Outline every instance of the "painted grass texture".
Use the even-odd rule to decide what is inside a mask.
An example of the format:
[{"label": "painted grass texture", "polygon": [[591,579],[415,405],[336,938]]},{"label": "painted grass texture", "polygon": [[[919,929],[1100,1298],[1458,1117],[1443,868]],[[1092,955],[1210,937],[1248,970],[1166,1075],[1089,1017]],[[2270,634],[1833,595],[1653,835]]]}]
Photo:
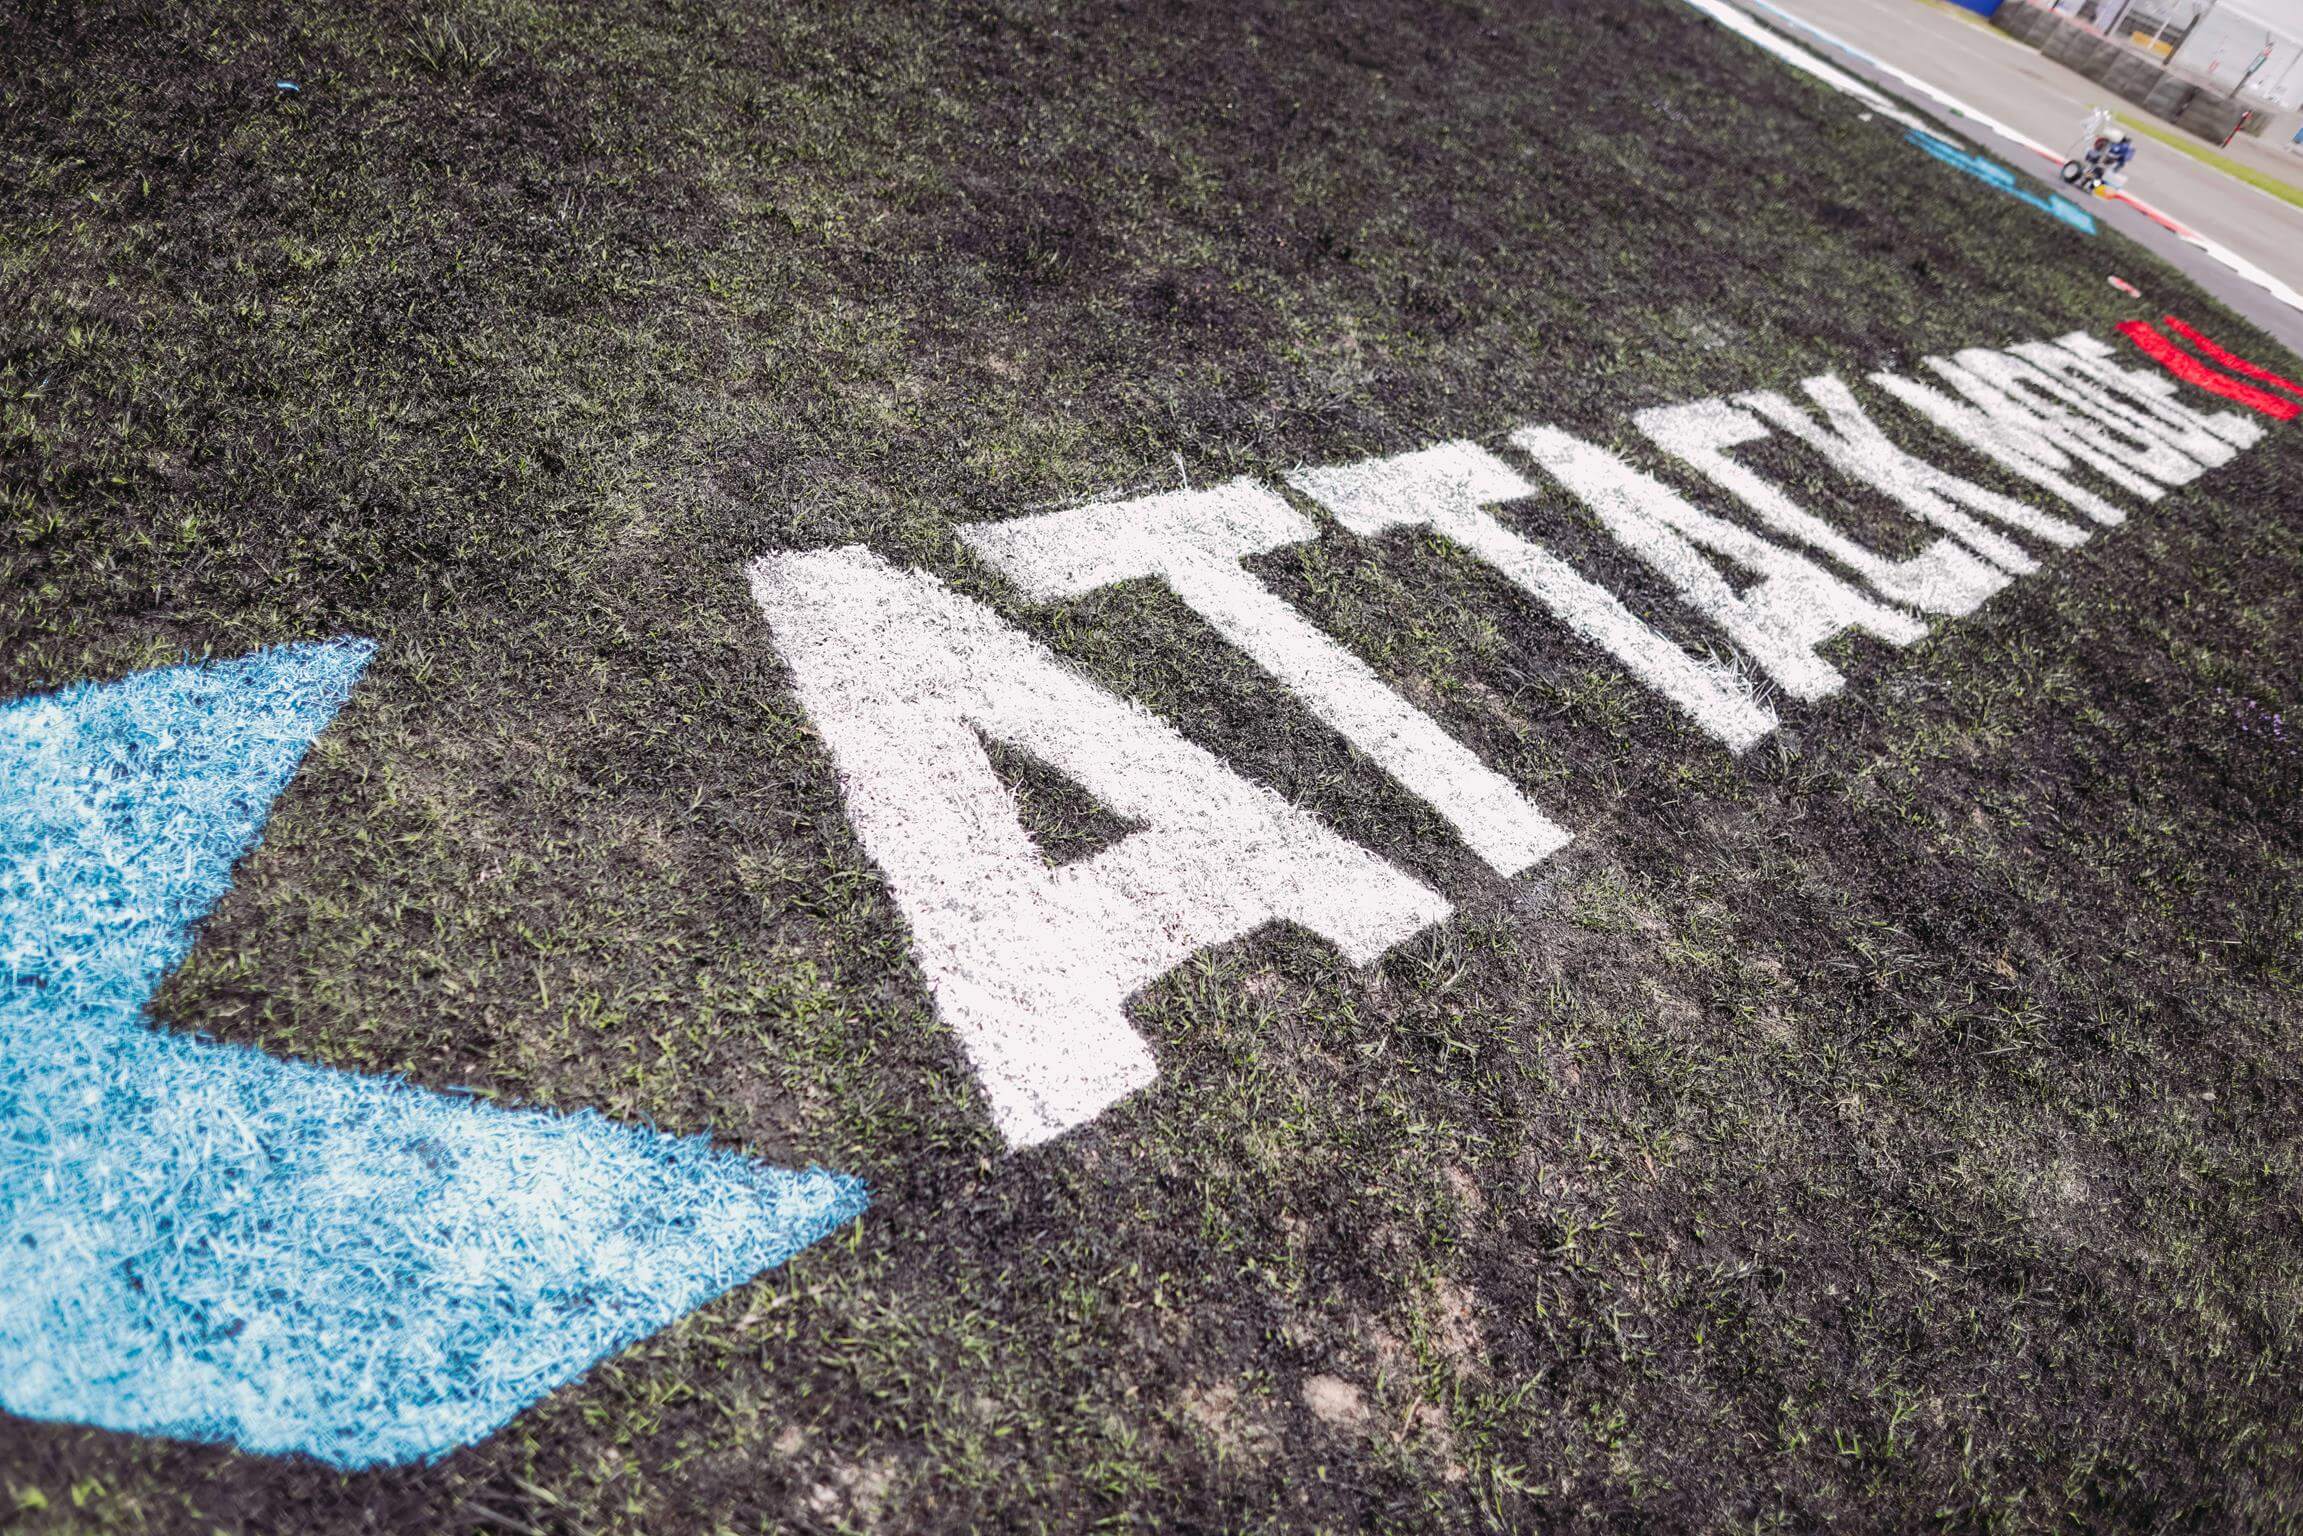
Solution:
[{"label": "painted grass texture", "polygon": [[[1271,2],[399,0],[35,0],[0,51],[0,698],[334,634],[372,636],[376,654],[149,1008],[171,1038],[563,1117],[589,1113],[868,1181],[871,1217],[649,1335],[443,1459],[362,1470],[17,1416],[0,1419],[0,1515],[10,1536],[764,1536],[768,1533],[2287,1530],[2303,1511],[2303,1115],[2302,443],[2292,422],[2176,485],[2103,450],[2058,471],[2009,448],[1929,360],[2081,333],[2158,374],[2118,328],[2172,314],[2269,373],[2303,378],[2273,342],[2109,228],[2087,237],[1905,140],[1907,127],[1676,0]],[[848,548],[1102,694],[1452,909],[1360,966],[1304,924],[1274,922],[1198,950],[1110,1013],[1159,1075],[1052,1142],[1012,1152],[876,847],[908,809],[853,816],[836,742],[746,572],[807,573]],[[1813,649],[1847,686],[1796,698],[1512,438],[1540,424],[1613,456],[1710,517],[1924,613],[1906,645],[1850,630]],[[1024,828],[1015,870],[1077,883],[1143,826],[1122,792],[1154,759],[1071,772],[1094,744],[1035,719],[1026,751],[992,740],[960,789]],[[1204,559],[1093,586],[1064,574],[1111,505],[1179,517],[1243,479],[1287,504]],[[1929,496],[1830,426],[1825,375],[1928,466],[2092,536],[2071,546],[1983,511],[2010,558],[1962,560]],[[1436,520],[1393,495],[1424,469],[1498,494]],[[1502,798],[1429,792],[1467,754],[1570,842]],[[810,668],[829,679],[876,647],[828,634]],[[2177,383],[2194,411],[2248,410]]]},{"label": "painted grass texture", "polygon": [[0,1192],[0,1408],[19,1414],[311,1457],[345,1469],[436,1456],[472,1441],[590,1364],[843,1224],[865,1203],[856,1180],[759,1167],[699,1140],[676,1140],[586,1116],[528,1115],[147,1029],[142,1002],[185,950],[313,738],[335,714],[372,653],[364,642],[284,647],[215,666],[171,668],[0,706],[0,929],[7,935],[0,1012]]}]

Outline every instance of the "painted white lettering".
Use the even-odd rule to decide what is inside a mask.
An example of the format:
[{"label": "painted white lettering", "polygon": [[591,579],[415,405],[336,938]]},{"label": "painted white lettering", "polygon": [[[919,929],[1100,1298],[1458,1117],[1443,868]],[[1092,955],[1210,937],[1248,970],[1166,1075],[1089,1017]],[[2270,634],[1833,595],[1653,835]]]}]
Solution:
[{"label": "painted white lettering", "polygon": [[1316,538],[1318,528],[1274,492],[1245,477],[1214,488],[1094,504],[962,529],[966,542],[1040,602],[1073,598],[1118,581],[1159,578],[1220,634],[1303,700],[1312,711],[1453,825],[1473,851],[1502,874],[1516,874],[1565,845],[1569,835],[1541,814],[1511,784],[1385,685],[1370,667],[1320,630],[1241,565],[1242,558]]},{"label": "painted white lettering", "polygon": [[2058,442],[2076,455],[2084,450],[2120,464],[2129,474],[2166,487],[2184,484],[2200,475],[2203,466],[2155,434],[2138,428],[2102,401],[2100,390],[2077,390],[2012,352],[1972,347],[1956,354],[1954,361],[2039,423],[2054,425]]},{"label": "painted white lettering", "polygon": [[1384,459],[1290,472],[1288,483],[1329,510],[1349,531],[1371,537],[1397,527],[1429,526],[1510,580],[1580,636],[1602,647],[1642,681],[1668,698],[1732,751],[1743,751],[1775,727],[1776,718],[1731,667],[1697,658],[1640,620],[1616,595],[1590,581],[1546,549],[1513,533],[1487,508],[1535,494],[1535,487],[1492,453],[1461,440]]},{"label": "painted white lettering", "polygon": [[[2050,445],[2148,503],[2162,498],[2166,488],[2160,482],[2129,467],[2125,457],[2108,450],[2091,427],[2053,400],[2030,390],[2009,391],[1952,358],[1928,357],[1923,364],[2012,434]],[[2028,375],[2036,372],[2014,359],[2004,359]],[[1993,365],[1994,374],[2005,371]]]},{"label": "painted white lettering", "polygon": [[[899,571],[861,547],[760,558],[747,573],[808,714],[830,748],[852,823],[910,925],[914,953],[947,1020],[980,1076],[1000,1130],[1017,1147],[1051,1139],[1155,1079],[1153,1058],[1122,1012],[1126,998],[1196,951],[1284,919],[1304,925],[1361,965],[1451,910],[1436,893],[1237,774],[1144,709],[1103,689],[982,607],[925,574]],[[1026,832],[977,732],[1024,752],[1082,785],[1139,828],[1089,858],[1051,869]]]},{"label": "painted white lettering", "polygon": [[[2046,435],[2021,422],[2013,405],[1969,375],[1969,399],[1998,398],[2001,406],[1990,411],[1947,395],[1927,383],[1885,370],[1868,375],[1871,382],[1949,435],[1987,457],[2007,471],[2046,490],[2093,521],[2112,527],[2125,522],[2127,512],[2097,493],[2074,482],[2066,473],[2075,467],[2075,459]],[[1946,360],[1936,359],[1939,372],[1958,372]]]},{"label": "painted white lettering", "polygon": [[[1860,628],[1898,646],[1924,636],[1925,624],[1902,610],[1871,600],[1806,559],[1734,525],[1701,512],[1667,487],[1604,450],[1550,427],[1532,426],[1515,431],[1509,440],[1555,476],[1592,511],[1615,538],[1664,577],[1696,611],[1713,621],[1789,694],[1801,700],[1820,699],[1840,689],[1845,678],[1813,649],[1847,628]],[[1760,578],[1740,595],[1701,552],[1703,548],[1725,557]]]},{"label": "painted white lettering", "polygon": [[1753,392],[1736,399],[1817,451],[1845,473],[1881,490],[1922,520],[1943,528],[2006,571],[2024,575],[2036,569],[2036,561],[2006,538],[1982,526],[1960,509],[1978,512],[2062,548],[2087,540],[2086,529],[1940,469],[1898,447],[1867,417],[1844,382],[1825,374],[1803,381],[1803,391],[1822,411],[1827,421],[1818,424],[1806,411],[1774,392]]},{"label": "painted white lettering", "polygon": [[2210,467],[2220,467],[2262,439],[2265,430],[2247,413],[2221,410],[2210,412],[2195,409],[2182,398],[2176,380],[2160,368],[2132,370],[2118,365],[2113,349],[2086,333],[2075,331],[2049,342],[2027,343],[2011,349],[2076,387],[2092,383],[2112,396],[2124,398],[2146,420],[2153,421],[2178,450]]},{"label": "painted white lettering", "polygon": [[1726,449],[1768,438],[1770,429],[1759,417],[1724,400],[1710,399],[1675,406],[1637,412],[1633,422],[1653,442],[1750,507],[1767,526],[1825,552],[1870,582],[1882,595],[1926,612],[1956,616],[1970,613],[2011,579],[1951,538],[1938,539],[1910,558],[1895,561],[1865,546],[1799,504],[1774,483],[1728,456]]}]

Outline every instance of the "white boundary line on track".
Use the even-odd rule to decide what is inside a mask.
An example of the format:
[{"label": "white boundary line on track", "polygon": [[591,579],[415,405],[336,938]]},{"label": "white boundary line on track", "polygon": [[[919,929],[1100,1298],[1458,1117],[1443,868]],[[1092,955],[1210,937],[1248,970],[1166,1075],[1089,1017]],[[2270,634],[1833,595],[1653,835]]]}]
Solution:
[{"label": "white boundary line on track", "polygon": [[1874,88],[1757,23],[1750,15],[1723,0],[1684,0],[1689,5],[1788,64],[1861,101],[1877,113],[1916,130],[1926,131],[1926,125],[1902,110]]},{"label": "white boundary line on track", "polygon": [[[1826,30],[1766,0],[1746,0],[1754,8],[1778,18],[1913,89],[1946,110],[2060,165],[2063,154],[1923,79],[1853,45]],[[1768,33],[1722,0],[1683,0],[1687,4],[1713,18],[1792,65],[1877,110],[1883,99],[1876,90],[1788,41]],[[2118,197],[2170,230],[2179,238],[2288,306],[2303,312],[2303,293],[2236,253],[2140,199],[2121,192]],[[1887,112],[1899,122],[1912,121],[1898,112]]]}]

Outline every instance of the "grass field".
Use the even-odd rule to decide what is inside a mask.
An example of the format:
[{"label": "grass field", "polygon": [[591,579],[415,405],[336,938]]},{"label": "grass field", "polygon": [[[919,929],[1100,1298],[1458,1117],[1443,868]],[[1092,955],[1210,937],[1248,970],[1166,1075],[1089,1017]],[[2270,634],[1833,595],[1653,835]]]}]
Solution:
[{"label": "grass field", "polygon": [[[1577,834],[1567,851],[1506,881],[1156,583],[1035,607],[960,542],[971,520],[1554,423],[1640,459],[1630,410],[2178,311],[2236,350],[2292,372],[2270,342],[2111,232],[2089,239],[1955,171],[1672,0],[1544,4],[753,4],[684,0],[326,7],[287,0],[44,3],[0,47],[0,697],[273,642],[356,633],[381,648],[154,1010],[177,1028],[515,1103],[600,1111],[866,1177],[875,1205],[856,1227],[619,1356],[473,1449],[372,1473],[0,1418],[0,1528],[16,1533],[1627,1530],[2289,1530],[2301,1520],[2303,752],[2267,720],[2303,707],[2303,454],[2291,427],[1907,649],[1836,642],[1849,688],[1735,758],[1437,538],[1324,535],[1256,570]],[[1448,894],[1457,915],[1362,971],[1288,927],[1201,954],[1132,1004],[1162,1081],[1062,1142],[1006,1154],[741,576],[758,554],[851,543],[946,580],[1344,835]],[[1545,539],[1691,643],[1648,573],[1562,504]],[[1779,440],[1747,458],[1879,544],[1915,534]],[[1009,761],[1044,847],[1101,847],[1113,826]],[[2038,494],[1939,438],[1936,461],[2015,495]]]}]

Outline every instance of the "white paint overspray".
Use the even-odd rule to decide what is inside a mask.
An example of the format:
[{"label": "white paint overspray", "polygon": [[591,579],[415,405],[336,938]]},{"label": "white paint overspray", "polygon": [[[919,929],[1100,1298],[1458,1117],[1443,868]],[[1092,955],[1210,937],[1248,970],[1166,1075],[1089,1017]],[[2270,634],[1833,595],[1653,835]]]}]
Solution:
[{"label": "white paint overspray", "polygon": [[1697,658],[1640,620],[1612,593],[1585,578],[1551,552],[1513,533],[1487,508],[1535,494],[1535,487],[1496,456],[1468,441],[1456,440],[1396,456],[1291,472],[1289,484],[1326,508],[1350,531],[1370,538],[1399,527],[1428,526],[1513,582],[1577,634],[1605,649],[1640,679],[1668,698],[1732,751],[1742,752],[1776,726],[1776,717],[1732,668]]},{"label": "white paint overspray", "polygon": [[1040,602],[1074,598],[1119,581],[1160,578],[1199,615],[1400,783],[1432,805],[1482,859],[1504,875],[1516,874],[1566,845],[1569,835],[1533,807],[1514,786],[1386,686],[1370,667],[1308,621],[1240,564],[1243,558],[1315,539],[1318,528],[1269,489],[1243,477],[1213,488],[1090,505],[961,529],[964,540]]},{"label": "white paint overspray", "polygon": [[1865,414],[1846,383],[1828,374],[1803,380],[1802,391],[1825,415],[1822,423],[1782,395],[1767,390],[1742,394],[1735,399],[1818,452],[1843,472],[1889,495],[1917,518],[1946,530],[2000,568],[2016,574],[2029,574],[2038,563],[2013,542],[1966,515],[1975,511],[2059,547],[2073,547],[2089,538],[2085,529],[1946,471],[1899,448]]},{"label": "white paint overspray", "polygon": [[[1237,774],[1140,706],[1109,693],[990,612],[926,574],[899,570],[860,546],[758,559],[747,572],[801,700],[834,757],[850,820],[911,926],[913,952],[947,1021],[979,1074],[1001,1133],[1018,1148],[1056,1137],[1156,1078],[1151,1052],[1123,1016],[1125,998],[1195,952],[1283,919],[1303,924],[1360,965],[1452,910],[1428,888]],[[1140,828],[1088,859],[1050,869],[1021,824],[1014,799],[995,773],[978,731],[1063,772]]]},{"label": "white paint overspray", "polygon": [[2027,343],[2011,349],[2053,374],[2077,385],[2089,380],[2111,395],[2124,398],[2153,422],[2178,450],[2208,466],[2218,468],[2261,440],[2265,431],[2249,413],[2223,410],[2202,412],[2182,399],[2176,381],[2160,368],[2130,369],[2118,365],[2113,349],[2084,332],[2071,332],[2051,342]]},{"label": "white paint overspray", "polygon": [[[1868,375],[1870,382],[1942,430],[2015,475],[2045,489],[2092,521],[2114,527],[2127,520],[2124,509],[2071,480],[2065,472],[2075,467],[2073,457],[2043,435],[2020,427],[2011,420],[2013,408],[1997,416],[1967,401],[1956,399],[1927,383],[1885,370]],[[1975,380],[1978,391],[1987,388]]]},{"label": "white paint overspray", "polygon": [[[1815,654],[1814,648],[1849,628],[1860,628],[1898,647],[1924,636],[1926,625],[1903,610],[1871,600],[1805,558],[1699,510],[1667,487],[1608,452],[1551,427],[1529,426],[1511,433],[1510,442],[1540,463],[1588,507],[1615,538],[1667,580],[1691,607],[1717,624],[1792,696],[1807,702],[1827,696],[1844,685],[1843,674]],[[1697,546],[1723,556],[1761,578],[1739,595]]]},{"label": "white paint overspray", "polygon": [[2087,453],[2116,462],[2131,475],[2162,486],[2181,486],[2203,473],[2203,465],[2103,401],[2101,389],[2079,389],[2041,370],[2036,364],[2009,351],[1970,347],[1954,355],[1953,361],[2041,423],[2055,423],[2059,442],[2076,455]]},{"label": "white paint overspray", "polygon": [[1893,560],[1857,542],[1843,531],[1804,508],[1772,482],[1728,456],[1726,449],[1766,439],[1771,434],[1766,423],[1749,411],[1716,398],[1638,412],[1633,421],[1650,440],[1750,507],[1765,524],[1830,555],[1871,583],[1882,595],[1925,612],[1956,616],[1968,614],[2012,579],[1947,536],[1905,560]]}]

